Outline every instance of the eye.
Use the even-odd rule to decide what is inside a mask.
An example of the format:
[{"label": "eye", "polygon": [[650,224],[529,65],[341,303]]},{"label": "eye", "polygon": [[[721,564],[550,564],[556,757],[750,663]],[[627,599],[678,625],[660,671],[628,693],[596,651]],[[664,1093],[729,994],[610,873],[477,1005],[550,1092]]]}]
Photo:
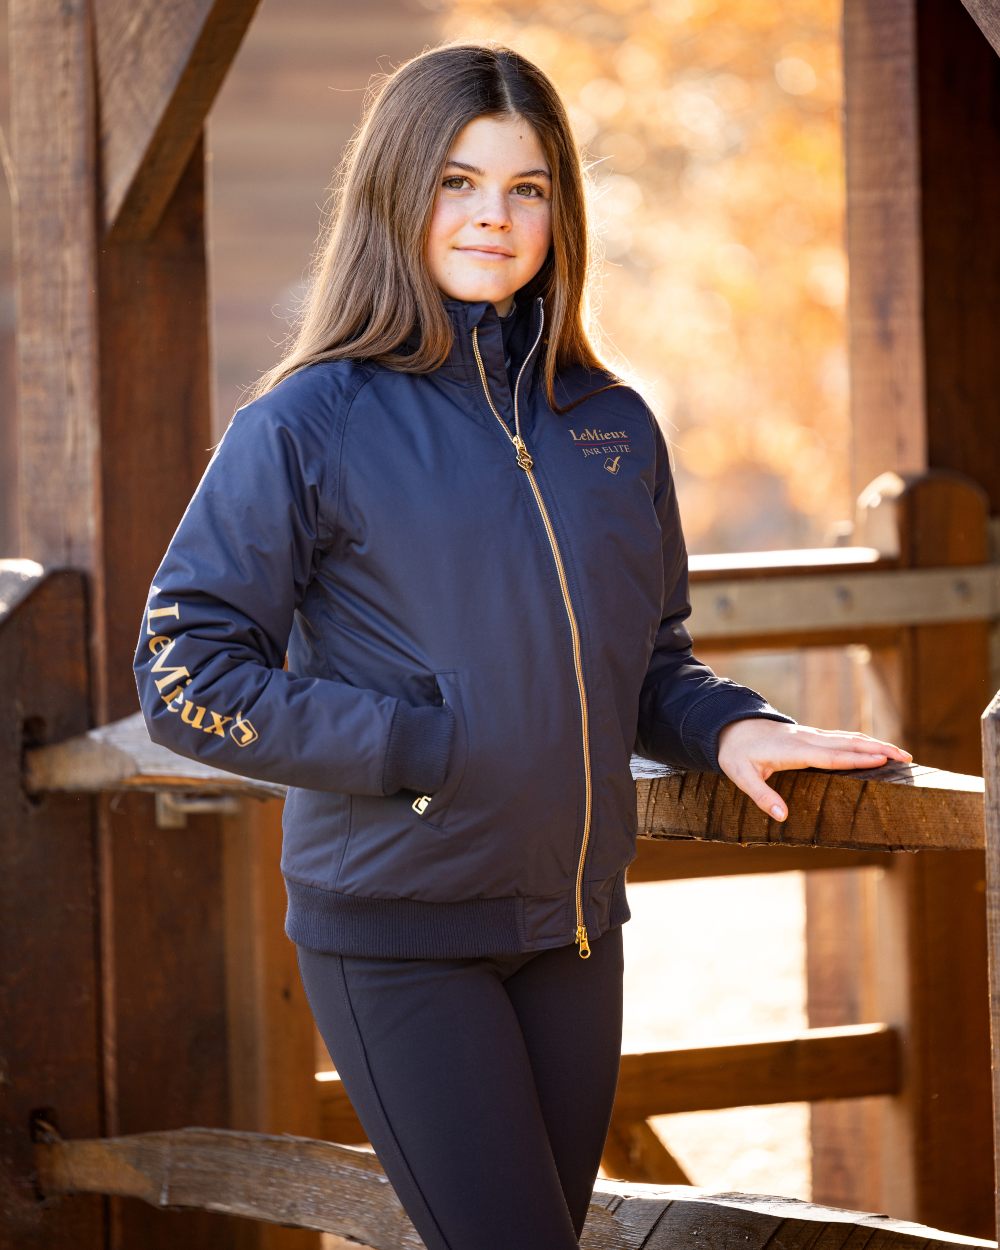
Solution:
[{"label": "eye", "polygon": [[[449,183],[468,181],[464,175],[452,175],[444,178],[441,185],[447,187]],[[451,189],[459,189],[457,188],[448,188]]]},{"label": "eye", "polygon": [[529,183],[521,183],[517,189],[527,188],[535,194],[519,198],[533,198],[537,197],[544,198],[544,194],[542,190],[538,185]]}]

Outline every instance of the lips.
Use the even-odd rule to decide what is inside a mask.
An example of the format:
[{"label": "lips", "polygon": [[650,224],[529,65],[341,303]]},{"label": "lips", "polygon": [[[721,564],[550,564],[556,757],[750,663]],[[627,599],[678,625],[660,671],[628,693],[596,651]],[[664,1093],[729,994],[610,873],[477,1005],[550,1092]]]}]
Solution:
[{"label": "lips", "polygon": [[467,247],[456,249],[472,255],[487,257],[486,256],[505,259],[513,258],[513,254],[503,249],[490,247]]}]

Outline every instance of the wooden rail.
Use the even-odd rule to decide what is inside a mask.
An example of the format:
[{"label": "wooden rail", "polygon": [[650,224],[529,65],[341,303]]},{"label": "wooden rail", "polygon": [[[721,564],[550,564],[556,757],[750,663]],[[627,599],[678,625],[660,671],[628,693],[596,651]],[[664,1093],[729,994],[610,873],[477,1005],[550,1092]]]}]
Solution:
[{"label": "wooden rail", "polygon": [[[688,1046],[656,1052],[623,1054],[615,1098],[615,1115],[627,1123],[655,1116],[734,1107],[896,1094],[900,1088],[900,1049],[898,1031],[882,1023],[868,1023],[716,1045]],[[368,1140],[339,1078],[332,1072],[320,1074],[317,1083],[321,1111],[320,1130],[323,1138],[340,1143],[362,1143]]]},{"label": "wooden rail", "polygon": [[[209,1210],[286,1226],[327,1231],[374,1250],[420,1250],[423,1244],[389,1184],[373,1151],[289,1135],[278,1136],[197,1127],[127,1136],[66,1141],[45,1121],[35,1121],[38,1184],[46,1195],[91,1193],[136,1197],[158,1208]],[[997,1247],[997,1242],[959,1236],[881,1215],[824,1207],[784,1197],[718,1193],[694,1186],[663,1186],[603,1180],[595,1187],[581,1241],[584,1250],[673,1250],[682,1245],[755,1250],[812,1250],[819,1246],[863,1245],[869,1250],[925,1250],[929,1245]]]},{"label": "wooden rail", "polygon": [[[751,847],[820,848],[875,852],[983,848],[983,778],[910,764],[890,764],[866,770],[799,769],[776,773],[770,782],[788,802],[789,816],[785,823],[772,820],[724,775],[678,771],[633,755],[631,765],[636,784],[640,835],[652,839],[696,839]],[[260,798],[284,795],[285,786],[256,781],[190,760],[150,741],[140,712],[57,744],[34,747],[26,751],[24,784],[28,793],[174,790],[198,794],[243,794]]]},{"label": "wooden rail", "polygon": [[852,643],[886,642],[906,628],[963,621],[1000,619],[1000,580],[996,566],[988,563],[914,568],[900,567],[898,558],[870,547],[839,547],[804,550],[714,554],[690,557],[691,628],[701,652],[719,646],[734,650],[846,645]]},{"label": "wooden rail", "polygon": [[[855,771],[804,769],[775,774],[771,780],[789,804],[789,820],[773,822],[723,775],[680,772],[633,756],[640,835],[658,850],[629,881],[733,871],[732,848],[747,852],[745,872],[892,862],[892,852],[944,849],[980,850],[987,845],[983,778],[910,764]],[[300,1227],[328,1229],[373,1246],[418,1244],[371,1151],[350,1151],[348,1143],[365,1137],[338,1079],[317,1080],[321,1132],[341,1144],[208,1129],[62,1141],[54,1127],[40,1124],[34,1148],[39,1193],[129,1193],[160,1205],[204,1207]],[[894,1026],[879,1022],[623,1057],[609,1151],[643,1153],[651,1176],[673,1176],[680,1171],[645,1122],[652,1115],[713,1108],[804,1100],[814,1102],[897,1094],[901,1089],[900,1033]],[[739,1230],[740,1246],[780,1236],[784,1246],[809,1245],[846,1223],[879,1245],[929,1244],[996,1245],[872,1216],[773,1197],[707,1194],[690,1186],[608,1184],[595,1192],[583,1245],[664,1247],[698,1228],[725,1243]],[[273,798],[286,791],[186,759],[151,742],[140,713],[57,741],[24,742],[21,783],[29,798],[145,791],[159,795]],[[40,566],[11,568],[0,563],[0,628],[53,580]],[[325,1168],[322,1187],[309,1179]]]},{"label": "wooden rail", "polygon": [[993,1096],[993,1119],[996,1228],[1000,1229],[1000,691],[983,712],[981,726],[985,789],[984,807],[985,833],[986,905],[990,991],[991,1057]]}]

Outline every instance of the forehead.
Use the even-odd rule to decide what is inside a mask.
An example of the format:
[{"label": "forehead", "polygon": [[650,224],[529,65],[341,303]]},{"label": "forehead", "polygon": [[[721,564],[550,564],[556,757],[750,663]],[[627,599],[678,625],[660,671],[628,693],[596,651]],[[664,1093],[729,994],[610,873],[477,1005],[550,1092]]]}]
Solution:
[{"label": "forehead", "polygon": [[503,117],[481,116],[470,121],[460,130],[449,151],[448,162],[462,167],[471,172],[510,172],[523,176],[529,172],[548,175],[549,170],[543,147],[537,132],[529,122],[520,117]]}]

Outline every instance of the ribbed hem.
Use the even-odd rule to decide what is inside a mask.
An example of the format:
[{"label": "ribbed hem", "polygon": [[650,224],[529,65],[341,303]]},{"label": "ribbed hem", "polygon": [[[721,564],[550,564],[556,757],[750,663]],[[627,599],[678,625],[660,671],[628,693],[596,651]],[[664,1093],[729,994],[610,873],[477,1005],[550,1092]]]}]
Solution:
[{"label": "ribbed hem", "polygon": [[703,771],[721,772],[718,762],[718,736],[724,726],[740,719],[760,718],[795,724],[795,719],[774,708],[764,696],[748,687],[735,683],[717,690],[691,707],[679,727],[679,733],[692,754],[700,755],[704,762]]},{"label": "ribbed hem", "polygon": [[448,704],[416,707],[400,700],[390,726],[383,776],[384,795],[392,795],[404,788],[432,794],[443,784],[447,771],[455,725],[455,714]]},{"label": "ribbed hem", "polygon": [[[323,952],[383,958],[455,958],[518,953],[557,944],[551,941],[531,943],[525,932],[525,906],[533,902],[521,895],[438,903],[402,898],[375,898],[344,894],[284,878],[288,901],[284,932],[294,943]],[[608,882],[607,922],[596,932],[587,932],[590,941],[631,918],[625,890],[625,868]],[[566,945],[573,939],[568,930]]]}]

